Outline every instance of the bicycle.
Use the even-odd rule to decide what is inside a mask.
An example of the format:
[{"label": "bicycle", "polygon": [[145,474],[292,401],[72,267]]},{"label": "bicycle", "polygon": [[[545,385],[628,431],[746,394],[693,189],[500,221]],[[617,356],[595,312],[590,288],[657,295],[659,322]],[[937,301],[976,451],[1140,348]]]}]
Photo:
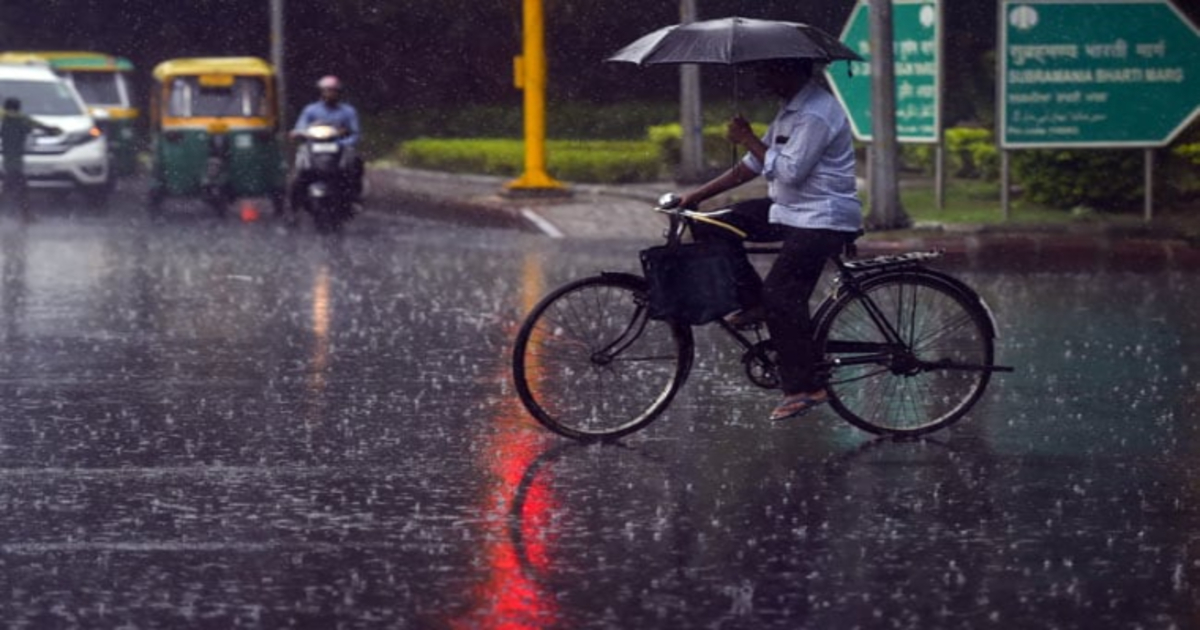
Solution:
[{"label": "bicycle", "polygon": [[[831,408],[855,427],[879,435],[916,436],[942,429],[961,419],[980,399],[994,372],[1011,372],[1013,368],[994,364],[995,319],[987,303],[964,282],[924,264],[942,255],[934,250],[853,260],[835,256],[835,288],[813,312],[814,336]],[[689,375],[695,353],[692,326],[673,318],[655,319],[648,316],[649,286],[645,277],[624,272],[603,272],[564,284],[547,295],[530,312],[517,333],[512,360],[516,390],[526,408],[545,428],[580,441],[616,439],[646,427],[668,407]],[[742,363],[751,383],[767,390],[779,387],[774,351],[762,325],[741,329],[720,318],[714,322],[743,348]],[[718,217],[726,211],[704,212],[679,208],[677,196],[665,195],[654,210],[668,215],[667,244],[678,244],[697,220],[737,231]],[[779,246],[746,247],[748,254],[776,254]]]}]

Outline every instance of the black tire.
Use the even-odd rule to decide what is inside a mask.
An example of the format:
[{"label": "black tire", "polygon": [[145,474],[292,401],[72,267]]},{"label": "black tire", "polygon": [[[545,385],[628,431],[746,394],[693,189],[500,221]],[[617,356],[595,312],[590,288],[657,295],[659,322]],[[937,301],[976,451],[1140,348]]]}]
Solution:
[{"label": "black tire", "polygon": [[314,226],[318,234],[327,235],[337,232],[340,227],[334,203],[326,198],[310,198],[307,202],[313,220]]},{"label": "black tire", "polygon": [[285,191],[275,191],[270,194],[270,201],[272,208],[273,218],[277,220],[282,219],[286,216],[288,208],[285,199]]},{"label": "black tire", "polygon": [[693,340],[690,326],[647,318],[645,281],[640,277],[624,274],[605,274],[572,282],[553,291],[532,310],[517,335],[513,357],[515,386],[522,403],[540,423],[559,434],[582,441],[617,438],[643,428],[665,410],[689,374],[693,355]]},{"label": "black tire", "polygon": [[163,214],[163,204],[165,199],[165,195],[160,188],[152,184],[150,192],[147,198],[147,208],[149,217],[154,220],[160,219]]},{"label": "black tire", "polygon": [[222,196],[214,196],[206,199],[205,201],[216,218],[222,220],[227,219],[229,212],[230,200]]},{"label": "black tire", "polygon": [[994,356],[993,333],[988,314],[976,299],[961,288],[932,275],[915,272],[888,273],[862,282],[862,289],[898,331],[906,347],[912,349],[911,355],[894,354],[891,358],[868,363],[855,363],[855,358],[865,357],[865,348],[852,349],[843,342],[884,343],[885,337],[868,313],[863,300],[846,292],[825,313],[817,325],[817,346],[830,366],[827,384],[832,408],[853,425],[872,433],[911,436],[924,434],[946,427],[964,416],[982,395],[990,379]]}]

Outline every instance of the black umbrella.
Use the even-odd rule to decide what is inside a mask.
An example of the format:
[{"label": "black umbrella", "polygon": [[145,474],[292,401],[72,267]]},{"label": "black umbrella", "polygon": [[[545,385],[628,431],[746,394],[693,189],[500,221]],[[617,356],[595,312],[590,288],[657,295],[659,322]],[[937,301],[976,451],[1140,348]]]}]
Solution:
[{"label": "black umbrella", "polygon": [[[715,64],[730,65],[775,59],[810,59],[820,63],[827,63],[838,60],[863,61],[862,57],[822,30],[804,23],[730,17],[668,26],[641,37],[609,57],[606,61],[635,63],[640,65],[679,64]],[[735,109],[738,96],[738,76],[734,73],[734,89]]]},{"label": "black umbrella", "polygon": [[860,56],[832,36],[817,28],[803,23],[729,17],[668,26],[641,37],[611,56],[606,61],[635,63],[641,65],[670,64],[735,64],[774,59],[798,58],[827,63],[837,60],[863,60]]}]

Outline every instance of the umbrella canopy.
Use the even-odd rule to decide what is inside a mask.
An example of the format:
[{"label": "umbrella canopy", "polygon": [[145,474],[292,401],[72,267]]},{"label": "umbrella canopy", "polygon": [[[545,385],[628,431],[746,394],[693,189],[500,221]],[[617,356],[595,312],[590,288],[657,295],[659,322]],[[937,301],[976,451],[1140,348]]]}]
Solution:
[{"label": "umbrella canopy", "polygon": [[668,26],[641,37],[610,57],[606,61],[635,63],[641,65],[668,64],[735,64],[772,59],[796,58],[813,60],[825,63],[837,60],[863,60],[860,56],[833,37],[817,28],[803,23],[731,17]]}]

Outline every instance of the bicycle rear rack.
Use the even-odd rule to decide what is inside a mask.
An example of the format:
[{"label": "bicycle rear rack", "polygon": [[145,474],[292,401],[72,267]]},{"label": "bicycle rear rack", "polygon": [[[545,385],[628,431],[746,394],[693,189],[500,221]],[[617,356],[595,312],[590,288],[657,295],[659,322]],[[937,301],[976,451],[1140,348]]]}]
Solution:
[{"label": "bicycle rear rack", "polygon": [[863,271],[913,267],[927,261],[942,257],[944,252],[936,250],[921,252],[912,252],[895,255],[883,255],[847,261],[843,261],[842,266],[851,271]]}]

